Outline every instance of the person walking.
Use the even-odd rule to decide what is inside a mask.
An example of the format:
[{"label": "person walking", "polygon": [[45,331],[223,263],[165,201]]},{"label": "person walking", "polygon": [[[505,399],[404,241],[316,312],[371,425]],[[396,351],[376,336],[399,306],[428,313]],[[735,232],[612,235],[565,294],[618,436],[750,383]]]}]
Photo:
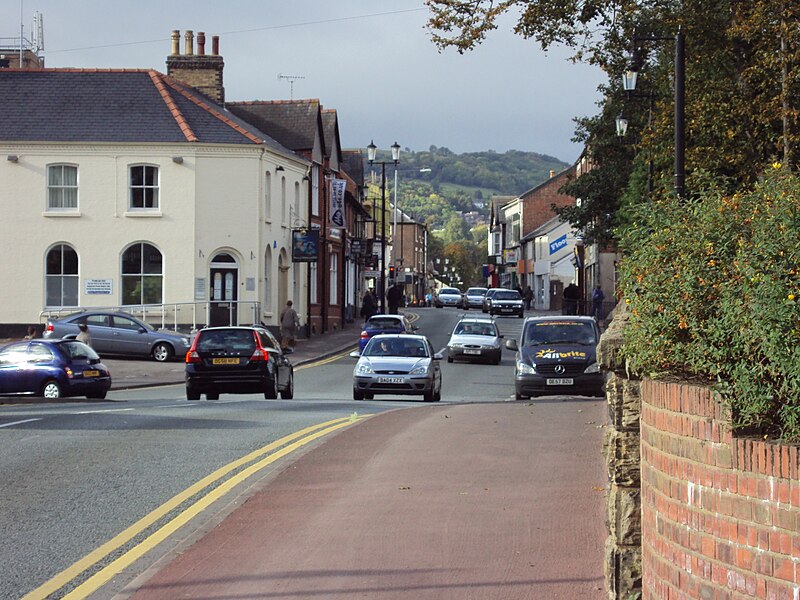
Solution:
[{"label": "person walking", "polygon": [[570,315],[577,315],[578,303],[580,299],[580,289],[572,282],[563,290],[563,298],[564,302],[563,307],[563,314]]},{"label": "person walking", "polygon": [[378,308],[377,304],[377,300],[372,290],[368,289],[365,293],[363,299],[360,313],[365,322],[372,316],[377,313]]},{"label": "person walking", "polygon": [[398,314],[400,305],[403,299],[403,287],[399,284],[394,284],[389,290],[387,294],[388,310],[388,314]]},{"label": "person walking", "polygon": [[288,348],[294,348],[296,343],[297,332],[300,325],[299,318],[293,306],[293,302],[289,300],[280,315],[281,346],[282,350]]},{"label": "person walking", "polygon": [[91,347],[92,345],[92,339],[88,329],[88,326],[84,323],[80,323],[78,326],[80,331],[79,332],[75,339]]},{"label": "person walking", "polygon": [[37,337],[37,333],[36,328],[35,326],[29,326],[27,329],[27,334],[24,338],[25,340],[29,340],[34,339]]},{"label": "person walking", "polygon": [[601,285],[598,284],[594,290],[592,296],[592,316],[599,322],[602,318],[602,311],[604,298],[604,294],[602,290]]},{"label": "person walking", "polygon": [[525,310],[530,310],[533,298],[533,293],[531,287],[526,285],[523,294],[522,294],[525,305]]}]

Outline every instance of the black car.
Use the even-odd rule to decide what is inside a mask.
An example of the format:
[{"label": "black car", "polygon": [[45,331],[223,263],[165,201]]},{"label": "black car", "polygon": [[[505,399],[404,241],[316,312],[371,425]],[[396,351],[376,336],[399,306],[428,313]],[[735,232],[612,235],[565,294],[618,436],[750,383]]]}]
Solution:
[{"label": "black car", "polygon": [[487,310],[490,315],[515,315],[522,319],[524,315],[524,302],[519,292],[515,290],[501,289],[497,289],[490,297],[487,291],[488,305]]},{"label": "black car", "polygon": [[544,317],[530,317],[525,320],[519,340],[506,340],[506,347],[517,352],[515,368],[515,389],[516,399],[548,395],[573,395],[602,396],[604,379],[596,358],[596,347],[600,334],[597,324],[592,317],[558,316]]},{"label": "black car", "polygon": [[198,400],[204,392],[208,400],[217,400],[221,393],[263,393],[266,399],[278,398],[291,399],[294,392],[293,367],[286,356],[292,352],[291,348],[282,350],[278,341],[267,329],[260,327],[213,327],[200,330],[186,356],[186,394],[188,400]]}]

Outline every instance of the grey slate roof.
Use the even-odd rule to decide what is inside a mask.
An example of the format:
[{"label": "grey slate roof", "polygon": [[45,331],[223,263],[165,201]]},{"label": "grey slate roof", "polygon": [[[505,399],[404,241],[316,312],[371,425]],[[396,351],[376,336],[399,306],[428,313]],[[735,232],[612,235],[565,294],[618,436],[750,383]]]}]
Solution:
[{"label": "grey slate roof", "polygon": [[30,70],[2,69],[0,73],[0,104],[3,108],[3,117],[0,121],[0,141],[29,142],[53,142],[168,143],[195,142],[256,145],[262,143],[287,154],[292,152],[253,126],[244,122],[196,90],[154,70],[98,69],[56,69]]},{"label": "grey slate roof", "polygon": [[303,99],[297,100],[234,102],[226,103],[227,108],[233,113],[256,127],[289,148],[295,151],[309,151],[313,149],[316,134],[321,125],[321,107],[318,99]]}]

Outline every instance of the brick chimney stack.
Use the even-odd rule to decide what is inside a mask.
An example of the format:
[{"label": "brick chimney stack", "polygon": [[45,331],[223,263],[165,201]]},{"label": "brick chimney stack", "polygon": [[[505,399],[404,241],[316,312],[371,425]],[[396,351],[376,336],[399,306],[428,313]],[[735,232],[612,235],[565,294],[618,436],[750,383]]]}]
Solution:
[{"label": "brick chimney stack", "polygon": [[219,104],[224,104],[223,70],[224,66],[223,58],[219,54],[219,36],[212,36],[212,55],[205,55],[205,32],[198,32],[197,37],[198,54],[194,54],[194,32],[190,30],[185,31],[185,44],[184,53],[180,54],[180,30],[173,30],[171,37],[172,44],[171,53],[167,58],[167,74],[201,92]]}]

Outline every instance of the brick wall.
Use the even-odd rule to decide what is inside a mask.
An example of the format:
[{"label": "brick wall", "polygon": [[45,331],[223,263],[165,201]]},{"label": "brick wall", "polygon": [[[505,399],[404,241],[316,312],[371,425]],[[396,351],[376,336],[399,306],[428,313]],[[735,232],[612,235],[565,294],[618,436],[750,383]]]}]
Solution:
[{"label": "brick wall", "polygon": [[555,216],[551,208],[553,204],[559,207],[575,205],[575,198],[558,193],[559,189],[568,182],[569,178],[575,176],[575,168],[573,167],[552,177],[542,184],[520,196],[524,205],[523,210],[522,236],[526,235]]},{"label": "brick wall", "polygon": [[733,438],[723,409],[709,388],[694,385],[645,380],[641,384],[641,474],[643,599],[721,599],[742,600],[748,598],[799,600],[800,596],[800,491],[798,447],[773,443],[758,439]]}]

